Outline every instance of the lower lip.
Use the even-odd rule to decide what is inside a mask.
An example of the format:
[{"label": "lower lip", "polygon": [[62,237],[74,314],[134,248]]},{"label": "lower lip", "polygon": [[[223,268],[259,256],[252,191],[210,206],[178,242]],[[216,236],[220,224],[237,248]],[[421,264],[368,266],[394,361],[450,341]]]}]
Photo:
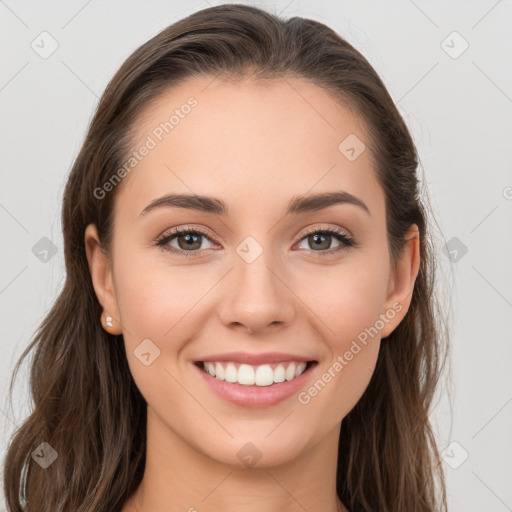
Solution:
[{"label": "lower lip", "polygon": [[304,386],[312,371],[316,367],[318,363],[312,363],[300,376],[288,381],[267,386],[247,386],[236,383],[231,383],[215,378],[194,364],[193,365],[213,391],[222,398],[236,405],[246,407],[265,407],[277,404],[285,400],[298,392]]}]

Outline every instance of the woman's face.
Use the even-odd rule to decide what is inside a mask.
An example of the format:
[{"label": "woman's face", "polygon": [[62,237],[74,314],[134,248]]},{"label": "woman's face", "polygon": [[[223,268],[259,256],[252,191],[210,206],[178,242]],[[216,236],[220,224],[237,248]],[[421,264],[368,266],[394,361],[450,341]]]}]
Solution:
[{"label": "woman's face", "polygon": [[[165,92],[146,110],[138,123],[133,159],[115,193],[114,230],[110,265],[94,244],[97,237],[93,224],[86,231],[87,248],[95,289],[104,310],[123,333],[127,358],[134,380],[148,404],[148,424],[161,440],[178,438],[198,452],[223,463],[240,466],[258,458],[258,466],[284,463],[307,452],[335,429],[364,393],[375,367],[381,338],[389,335],[406,313],[419,263],[417,237],[406,249],[396,265],[391,262],[386,234],[385,198],[377,180],[362,126],[352,112],[316,85],[295,78],[261,83],[223,81],[206,77],[190,80]],[[221,362],[219,378],[211,376],[198,367],[198,362],[212,359]],[[296,382],[288,362],[314,361]],[[209,201],[177,199],[151,204],[168,195],[207,196]],[[317,194],[339,194],[336,201],[307,201]],[[175,227],[193,232],[165,238]],[[253,370],[260,385],[250,385]],[[228,376],[246,383],[226,382]],[[270,385],[266,378],[283,382]]]}]

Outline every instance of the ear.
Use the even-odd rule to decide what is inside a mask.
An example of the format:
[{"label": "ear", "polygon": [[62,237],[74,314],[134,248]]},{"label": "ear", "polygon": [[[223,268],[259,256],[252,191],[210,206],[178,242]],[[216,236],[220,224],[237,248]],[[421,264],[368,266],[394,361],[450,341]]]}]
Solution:
[{"label": "ear", "polygon": [[[394,267],[391,272],[388,287],[388,295],[382,313],[389,320],[381,331],[381,339],[389,336],[402,320],[405,316],[409,308],[411,302],[415,281],[419,272],[420,262],[420,236],[417,224],[412,224],[405,236],[405,243],[398,258]],[[391,312],[395,313],[392,317]]]},{"label": "ear", "polygon": [[[102,247],[99,239],[96,226],[93,224],[89,224],[86,229],[84,239],[87,258],[92,281],[95,292],[98,299],[103,308],[103,314],[101,319],[98,319],[106,331],[112,334],[121,334],[122,332],[118,304],[115,289],[112,271],[108,256]],[[111,325],[107,326],[105,321],[107,317],[112,317]]]}]

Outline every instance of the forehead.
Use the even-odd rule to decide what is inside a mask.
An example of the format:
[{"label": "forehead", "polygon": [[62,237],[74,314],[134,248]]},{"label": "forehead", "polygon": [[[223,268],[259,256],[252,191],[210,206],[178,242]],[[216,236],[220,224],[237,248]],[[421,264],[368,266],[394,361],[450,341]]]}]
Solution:
[{"label": "forehead", "polygon": [[282,204],[291,196],[336,189],[342,189],[371,201],[380,193],[370,152],[365,149],[356,160],[350,159],[339,148],[347,138],[354,137],[368,147],[363,124],[355,112],[317,85],[298,78],[284,78],[255,82],[247,79],[235,81],[210,77],[198,77],[183,82],[166,90],[145,108],[136,123],[133,147],[135,151],[144,146],[151,147],[124,179],[122,194],[126,203],[140,212],[151,200],[168,192],[193,193],[223,197],[232,207],[256,206],[258,198]]}]

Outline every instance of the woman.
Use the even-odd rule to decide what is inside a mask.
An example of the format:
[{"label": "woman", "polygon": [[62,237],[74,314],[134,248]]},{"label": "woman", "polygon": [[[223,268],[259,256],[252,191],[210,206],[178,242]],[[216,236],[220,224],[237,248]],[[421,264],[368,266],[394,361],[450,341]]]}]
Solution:
[{"label": "woman", "polygon": [[57,301],[19,362],[35,348],[31,377],[34,411],[12,438],[5,460],[4,483],[8,510],[160,512],[184,510],[426,512],[446,509],[444,479],[428,413],[443,360],[443,344],[435,314],[434,263],[424,205],[419,197],[416,150],[408,130],[380,78],[361,54],[324,24],[300,18],[284,20],[254,7],[230,4],[201,10],[163,30],[129,57],[107,87],[69,177],[64,196],[63,223],[67,279]]}]

